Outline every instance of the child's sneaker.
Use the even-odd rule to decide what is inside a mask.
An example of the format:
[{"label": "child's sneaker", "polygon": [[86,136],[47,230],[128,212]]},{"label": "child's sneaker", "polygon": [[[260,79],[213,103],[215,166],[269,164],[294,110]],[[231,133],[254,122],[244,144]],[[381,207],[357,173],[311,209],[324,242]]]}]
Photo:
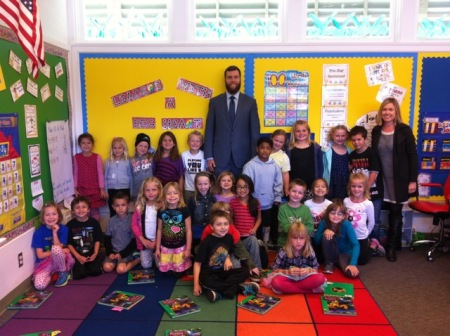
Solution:
[{"label": "child's sneaker", "polygon": [[66,285],[71,277],[69,272],[59,272],[59,276],[56,282],[55,283],[55,287],[62,287]]},{"label": "child's sneaker", "polygon": [[[134,251],[132,254],[133,260],[140,259],[141,255],[140,257],[140,252],[138,251]],[[151,265],[150,266],[151,268]]]},{"label": "child's sneaker", "polygon": [[203,291],[209,301],[212,303],[220,299],[221,299],[221,295],[217,292],[213,290],[207,288],[203,288]]},{"label": "child's sneaker", "polygon": [[330,274],[332,274],[334,271],[334,265],[330,263],[328,265],[327,263],[324,267],[323,273]]},{"label": "child's sneaker", "polygon": [[247,283],[243,283],[239,284],[239,289],[240,293],[247,296],[248,295],[254,295],[260,292],[260,286],[255,282],[245,282]]}]

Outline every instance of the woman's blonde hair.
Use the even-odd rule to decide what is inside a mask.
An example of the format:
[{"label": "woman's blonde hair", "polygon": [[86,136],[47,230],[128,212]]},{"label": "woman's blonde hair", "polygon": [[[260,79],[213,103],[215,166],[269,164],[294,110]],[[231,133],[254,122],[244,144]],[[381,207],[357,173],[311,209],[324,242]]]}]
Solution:
[{"label": "woman's blonde hair", "polygon": [[159,194],[155,201],[155,205],[156,209],[160,209],[162,206],[162,199],[163,195],[162,194],[163,188],[161,183],[159,179],[155,177],[150,177],[145,179],[142,183],[137,196],[135,206],[141,213],[145,208],[147,200],[145,196],[145,190],[146,186],[148,183],[152,183],[156,184],[156,186],[159,192]]},{"label": "woman's blonde hair", "polygon": [[398,102],[395,98],[391,97],[384,99],[383,101],[380,105],[378,112],[376,116],[376,124],[379,125],[383,125],[382,112],[384,108],[386,105],[391,103],[394,105],[395,113],[395,117],[394,124],[403,123],[403,119],[402,121],[400,106]]},{"label": "woman's blonde hair", "polygon": [[121,159],[126,160],[128,159],[128,148],[125,139],[122,137],[114,137],[112,140],[110,151],[110,160],[113,161],[114,159],[113,149],[114,145],[119,144],[123,147],[124,151],[123,155],[122,155]]},{"label": "woman's blonde hair", "polygon": [[[304,126],[307,130],[310,136],[311,132],[311,130],[309,125],[308,125],[307,121],[303,120],[297,120],[292,126],[291,134],[289,144],[289,149],[292,149],[295,145],[295,128],[298,126]],[[308,143],[309,145],[312,141],[309,135],[308,139]]]},{"label": "woman's blonde hair", "polygon": [[179,201],[177,205],[177,207],[185,207],[186,205],[184,200],[182,191],[178,182],[169,182],[164,186],[163,191],[162,210],[169,208],[166,200],[166,196],[169,188],[172,187],[176,190],[179,195]]},{"label": "woman's blonde hair", "polygon": [[361,173],[351,173],[349,177],[349,181],[347,187],[347,192],[350,197],[351,195],[351,183],[356,180],[362,180],[363,182],[364,187],[364,191],[363,195],[365,199],[370,199],[370,186],[369,186],[367,177],[363,174]]},{"label": "woman's blonde hair", "polygon": [[294,258],[294,249],[290,239],[300,237],[305,239],[305,244],[301,252],[302,256],[306,258],[310,256],[314,252],[310,242],[310,238],[308,230],[304,224],[299,220],[297,219],[293,221],[288,230],[286,243],[284,247],[288,258]]}]

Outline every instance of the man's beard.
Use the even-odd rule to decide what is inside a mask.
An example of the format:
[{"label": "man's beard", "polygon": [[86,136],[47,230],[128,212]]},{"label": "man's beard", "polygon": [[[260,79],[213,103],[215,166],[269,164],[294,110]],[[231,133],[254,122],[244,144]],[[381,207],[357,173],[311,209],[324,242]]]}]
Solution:
[{"label": "man's beard", "polygon": [[241,83],[239,83],[236,87],[235,89],[231,89],[231,88],[228,84],[224,84],[226,85],[226,88],[227,92],[233,95],[240,91],[241,85]]}]

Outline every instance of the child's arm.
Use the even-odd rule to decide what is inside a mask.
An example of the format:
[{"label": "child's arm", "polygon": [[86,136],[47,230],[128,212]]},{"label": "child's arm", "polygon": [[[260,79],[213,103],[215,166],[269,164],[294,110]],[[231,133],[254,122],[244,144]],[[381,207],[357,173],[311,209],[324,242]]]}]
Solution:
[{"label": "child's arm", "polygon": [[36,248],[35,251],[36,251],[36,255],[38,259],[44,259],[51,256],[51,251],[43,252],[45,251],[41,248]]},{"label": "child's arm", "polygon": [[375,220],[374,207],[372,202],[368,200],[367,199],[366,209],[367,223],[367,227],[369,234],[371,233],[375,225]]},{"label": "child's arm", "polygon": [[277,165],[276,173],[273,186],[274,196],[274,203],[275,205],[279,205],[280,202],[281,204],[281,200],[283,193],[283,181],[281,171]]},{"label": "child's arm", "polygon": [[225,262],[224,263],[224,270],[227,271],[231,269],[232,269],[232,264],[231,259],[229,254],[226,258]]},{"label": "child's arm", "polygon": [[250,235],[256,235],[256,233],[261,223],[262,219],[261,215],[261,211],[262,210],[258,209],[258,215],[255,221],[255,223],[253,227],[249,232]]},{"label": "child's arm", "polygon": [[76,158],[76,156],[74,156],[73,159],[73,167],[74,185],[74,191],[75,197],[77,197],[79,196],[78,187],[78,166]]},{"label": "child's arm", "polygon": [[311,212],[310,208],[304,205],[302,205],[302,208],[304,212],[303,218],[302,219],[304,224],[308,230],[308,233],[311,235],[313,233],[314,229],[314,221]]},{"label": "child's arm", "polygon": [[288,196],[289,192],[289,188],[290,178],[289,172],[283,172],[282,175],[283,187],[284,191],[284,195],[287,196]]},{"label": "child's arm", "polygon": [[107,199],[108,198],[108,194],[105,191],[104,176],[103,167],[103,163],[100,155],[97,155],[97,170],[98,180],[101,196],[103,199]]},{"label": "child's arm", "polygon": [[112,259],[114,259],[114,253],[112,243],[112,236],[110,235],[105,234],[104,239],[104,243],[106,255]]},{"label": "child's arm", "polygon": [[189,259],[191,255],[192,239],[192,231],[191,222],[191,218],[190,216],[185,219],[186,245],[186,249],[184,253],[185,259]]},{"label": "child's arm", "polygon": [[155,253],[154,251],[155,258],[159,259],[160,257],[161,238],[162,232],[162,219],[158,218],[157,223],[156,242]]},{"label": "child's arm", "polygon": [[378,174],[378,172],[374,171],[370,171],[369,173],[368,180],[368,184],[369,188],[373,186],[377,178]]},{"label": "child's arm", "polygon": [[88,256],[86,261],[89,262],[91,262],[95,260],[98,255],[100,246],[100,241],[96,241],[94,245],[94,251],[92,255]]},{"label": "child's arm", "polygon": [[199,276],[201,267],[201,263],[200,262],[196,262],[194,263],[193,272],[193,278],[194,276],[193,282],[194,286],[193,291],[193,295],[198,296],[202,294],[202,289],[199,282]]},{"label": "child's arm", "polygon": [[122,259],[126,257],[133,253],[136,249],[137,248],[136,243],[136,241],[134,237],[133,239],[131,239],[128,245],[121,251],[119,253]]},{"label": "child's arm", "polygon": [[141,214],[140,208],[141,207],[137,206],[134,212],[132,217],[131,228],[136,239],[140,241],[144,248],[149,249],[154,249],[156,245],[156,243],[149,240],[145,238],[142,231]]}]

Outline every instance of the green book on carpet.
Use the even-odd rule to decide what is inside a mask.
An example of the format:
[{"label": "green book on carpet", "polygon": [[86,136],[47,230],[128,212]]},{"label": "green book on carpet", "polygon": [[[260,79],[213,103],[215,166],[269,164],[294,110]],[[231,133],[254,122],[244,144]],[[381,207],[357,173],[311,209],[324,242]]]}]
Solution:
[{"label": "green book on carpet", "polygon": [[354,305],[354,290],[353,285],[348,283],[332,282],[328,282],[324,289],[324,293],[321,299],[323,308],[324,314],[336,315],[340,315],[355,316],[357,315]]},{"label": "green book on carpet", "polygon": [[47,331],[43,331],[32,333],[20,335],[23,336],[55,336],[61,333],[61,331],[57,330],[45,330]]},{"label": "green book on carpet", "polygon": [[189,296],[184,295],[184,296],[173,298],[168,299],[159,301],[164,310],[168,313],[170,317],[175,318],[190,314],[196,313],[201,310],[199,306],[188,297]]},{"label": "green book on carpet", "polygon": [[116,290],[101,298],[98,302],[99,304],[109,306],[120,309],[124,309],[128,310],[135,306],[136,304],[144,299],[144,295],[138,294],[117,290]]},{"label": "green book on carpet", "polygon": [[40,307],[48,298],[52,293],[51,291],[40,291],[33,289],[28,290],[28,291],[14,299],[7,307],[7,309],[36,309]]},{"label": "green book on carpet", "polygon": [[130,270],[128,273],[128,284],[130,285],[141,284],[154,283],[155,281],[155,274],[153,269],[148,269],[144,270]]},{"label": "green book on carpet", "polygon": [[265,314],[271,309],[279,303],[280,303],[281,299],[277,297],[271,296],[261,293],[257,293],[257,294],[249,296],[242,300],[243,301],[238,302],[237,306],[251,311],[260,314]]}]

